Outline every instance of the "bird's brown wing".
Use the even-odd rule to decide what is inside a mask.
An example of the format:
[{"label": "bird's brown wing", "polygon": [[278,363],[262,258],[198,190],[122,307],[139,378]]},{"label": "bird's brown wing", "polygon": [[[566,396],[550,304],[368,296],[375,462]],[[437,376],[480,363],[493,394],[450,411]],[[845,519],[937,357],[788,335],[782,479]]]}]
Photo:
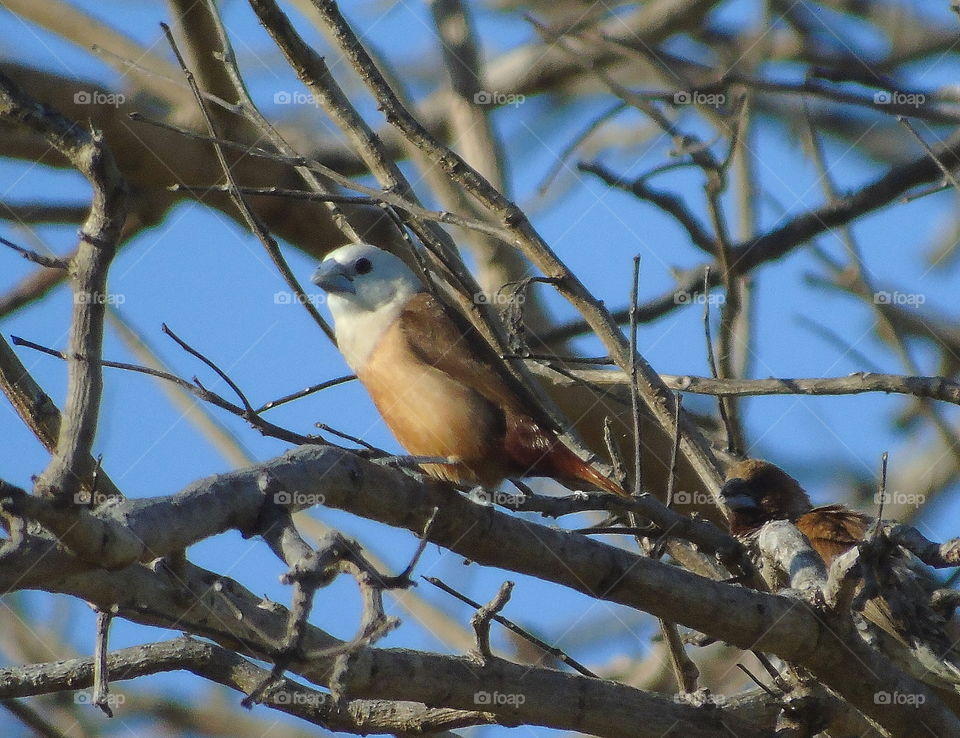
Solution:
[{"label": "bird's brown wing", "polygon": [[447,307],[431,294],[424,292],[411,297],[399,316],[400,328],[406,339],[409,350],[425,362],[498,404],[524,411],[531,404],[524,400],[526,392],[505,368],[502,361],[474,327],[455,311]]},{"label": "bird's brown wing", "polygon": [[796,525],[807,538],[828,567],[835,558],[860,543],[863,539],[870,521],[868,516],[840,505],[834,504],[813,508],[796,521]]},{"label": "bird's brown wing", "polygon": [[[814,508],[800,518],[796,523],[828,567],[835,558],[861,543],[864,539],[871,521],[868,516],[838,504],[834,504]],[[880,595],[866,601],[863,605],[863,614],[866,619],[878,626],[903,646],[909,646],[904,636],[905,629],[902,623],[895,618],[889,603]]]},{"label": "bird's brown wing", "polygon": [[560,442],[550,419],[544,417],[529,394],[507,370],[500,358],[478,332],[461,316],[428,293],[420,293],[410,299],[398,318],[400,330],[405,338],[407,349],[425,363],[444,373],[457,382],[477,393],[503,414],[504,432],[501,460],[511,476],[549,476],[563,480],[572,479],[585,481],[601,489],[621,495],[627,494],[621,487],[596,471]]}]

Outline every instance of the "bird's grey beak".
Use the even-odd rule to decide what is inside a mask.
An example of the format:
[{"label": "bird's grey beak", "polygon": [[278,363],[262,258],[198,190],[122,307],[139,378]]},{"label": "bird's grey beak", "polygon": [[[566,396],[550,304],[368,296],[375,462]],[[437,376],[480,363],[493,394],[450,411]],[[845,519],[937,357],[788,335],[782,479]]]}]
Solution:
[{"label": "bird's grey beak", "polygon": [[752,509],[758,509],[758,502],[750,492],[748,484],[745,480],[738,478],[734,478],[727,481],[723,486],[721,490],[721,495],[727,507],[733,511]]},{"label": "bird's grey beak", "polygon": [[356,294],[356,290],[351,278],[347,274],[346,267],[335,260],[331,259],[322,262],[311,277],[311,281],[326,292],[334,294],[341,293]]}]

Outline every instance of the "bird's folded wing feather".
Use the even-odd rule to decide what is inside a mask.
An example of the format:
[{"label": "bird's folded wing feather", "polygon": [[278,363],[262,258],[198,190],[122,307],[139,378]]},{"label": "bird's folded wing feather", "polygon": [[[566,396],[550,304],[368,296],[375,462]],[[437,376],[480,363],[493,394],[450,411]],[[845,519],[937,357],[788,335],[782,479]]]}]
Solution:
[{"label": "bird's folded wing feather", "polygon": [[428,364],[445,373],[455,380],[473,389],[489,400],[499,405],[522,411],[526,404],[522,399],[526,393],[504,367],[503,362],[469,322],[428,293],[420,293],[411,298],[399,316],[400,327],[410,351]]},{"label": "bird's folded wing feather", "polygon": [[508,371],[500,358],[473,327],[461,316],[428,293],[420,293],[411,298],[398,319],[408,349],[426,363],[479,394],[489,402],[492,408],[503,414],[505,434],[502,447],[505,456],[511,460],[514,473],[533,476],[544,475],[563,480],[581,480],[614,494],[627,495],[621,486],[603,476],[564,445],[558,442],[554,423],[540,411],[529,393]]},{"label": "bird's folded wing feather", "polygon": [[833,559],[863,541],[870,520],[868,516],[840,505],[827,505],[814,508],[802,516],[797,522],[799,528],[824,561],[828,567]]}]

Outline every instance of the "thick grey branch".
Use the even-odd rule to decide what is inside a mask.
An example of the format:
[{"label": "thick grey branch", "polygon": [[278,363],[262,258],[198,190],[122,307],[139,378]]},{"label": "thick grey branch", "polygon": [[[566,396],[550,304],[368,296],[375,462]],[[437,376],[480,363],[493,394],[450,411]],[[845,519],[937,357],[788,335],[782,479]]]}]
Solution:
[{"label": "thick grey branch", "polygon": [[[765,734],[724,711],[708,712],[617,683],[494,659],[481,666],[473,659],[398,649],[360,649],[341,676],[340,687],[348,697],[411,701],[435,706],[494,714],[490,719],[510,724],[526,723],[619,738],[660,738],[671,726],[689,736],[715,737],[722,724],[741,736],[761,736]],[[224,647],[263,660],[271,660],[284,636],[290,615],[286,608],[258,597],[233,580],[187,564],[178,584],[194,594],[194,601],[186,602],[165,573],[137,564],[115,573],[83,565],[48,541],[33,538],[16,551],[9,547],[0,554],[0,576],[5,587],[42,588],[74,595],[104,607],[116,604],[118,615],[140,623],[182,630],[211,639]],[[345,644],[316,627],[306,625],[302,649],[313,658],[287,663],[287,669],[316,683],[329,685],[337,662],[336,656]],[[514,695],[514,699],[498,699],[497,695]],[[637,715],[644,715],[643,726],[637,724]]]},{"label": "thick grey branch", "polygon": [[[336,448],[302,447],[258,467],[201,481],[171,498],[131,500],[96,510],[97,517],[112,514],[131,528],[154,553],[183,548],[195,541],[231,527],[250,529],[257,521],[263,498],[258,480],[265,474],[286,493],[293,508],[323,498],[324,504],[418,533],[437,507],[429,539],[476,562],[522,573],[566,586],[593,597],[643,610],[743,648],[769,652],[810,669],[823,683],[894,732],[909,735],[918,717],[941,732],[960,730],[960,724],[928,687],[899,671],[857,637],[846,620],[828,615],[817,616],[801,602],[710,580],[570,532],[546,528],[475,503],[439,483],[423,484],[397,471],[365,461],[357,455]],[[104,607],[120,601],[120,615],[137,590],[130,585],[117,592],[127,578],[100,569],[63,581],[69,566],[53,581],[35,578],[45,569],[37,564],[24,578],[25,565],[0,559],[0,586],[5,589],[38,586],[77,594]],[[893,705],[876,704],[874,696],[878,689],[925,695],[926,703],[909,717]],[[114,592],[112,601],[90,591],[90,576]],[[365,680],[382,678],[381,665],[371,662]],[[286,623],[285,619],[270,627],[278,642]],[[206,619],[196,632],[203,634],[219,625]],[[228,634],[236,627],[233,614],[224,617]],[[360,678],[355,664],[350,671],[349,685]],[[422,699],[405,693],[389,695],[396,699]],[[437,702],[467,709],[469,704]],[[248,630],[257,619],[244,621]],[[46,558],[33,553],[30,561]],[[244,648],[259,649],[248,641]]]},{"label": "thick grey branch", "polygon": [[[366,700],[356,700],[336,706],[329,695],[300,685],[288,679],[282,679],[268,691],[264,702],[275,709],[333,730],[360,734],[442,730],[495,722],[489,713],[427,708],[419,704]],[[184,670],[247,694],[268,672],[233,652],[216,645],[182,637],[177,639],[117,650],[106,656],[110,681],[118,682],[158,673]],[[63,661],[0,669],[0,700],[88,688],[93,684],[93,659],[72,659]]]}]

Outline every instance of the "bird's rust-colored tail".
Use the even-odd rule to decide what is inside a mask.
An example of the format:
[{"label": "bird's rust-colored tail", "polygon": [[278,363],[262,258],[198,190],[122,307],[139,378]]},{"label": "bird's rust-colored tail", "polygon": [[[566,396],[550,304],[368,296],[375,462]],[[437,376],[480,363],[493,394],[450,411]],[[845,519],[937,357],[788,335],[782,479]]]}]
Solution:
[{"label": "bird's rust-colored tail", "polygon": [[556,472],[550,476],[581,481],[601,490],[628,498],[631,494],[618,484],[601,473],[580,458],[569,449],[560,443],[550,454],[550,461]]},{"label": "bird's rust-colored tail", "polygon": [[587,464],[583,463],[584,474],[580,478],[584,481],[594,485],[604,491],[619,495],[627,498],[631,494],[618,484],[605,476]]}]

